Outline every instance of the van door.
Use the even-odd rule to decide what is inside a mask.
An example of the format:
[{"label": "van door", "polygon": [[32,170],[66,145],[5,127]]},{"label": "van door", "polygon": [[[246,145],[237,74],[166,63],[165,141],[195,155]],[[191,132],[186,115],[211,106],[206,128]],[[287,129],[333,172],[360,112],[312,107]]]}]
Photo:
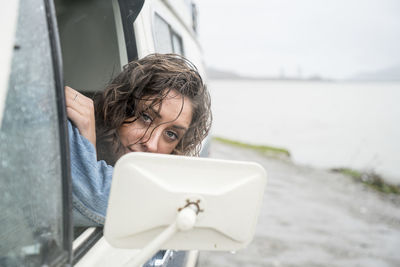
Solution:
[{"label": "van door", "polygon": [[41,0],[20,0],[16,38],[2,124],[0,132],[0,247],[0,266],[58,266],[70,263],[71,253],[71,231],[70,216],[69,165],[65,124],[66,120],[62,86],[55,39],[52,2]]}]

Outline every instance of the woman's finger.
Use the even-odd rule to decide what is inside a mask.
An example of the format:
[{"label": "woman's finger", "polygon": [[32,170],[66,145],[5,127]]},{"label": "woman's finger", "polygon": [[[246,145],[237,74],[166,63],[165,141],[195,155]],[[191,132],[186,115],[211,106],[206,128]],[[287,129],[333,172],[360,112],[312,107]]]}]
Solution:
[{"label": "woman's finger", "polygon": [[70,87],[65,86],[66,100],[66,106],[72,108],[83,115],[91,114],[93,109],[93,100],[87,97],[75,90]]},{"label": "woman's finger", "polygon": [[68,118],[72,121],[79,130],[80,134],[85,137],[96,147],[95,119],[94,112],[94,105],[93,100],[87,97],[75,90],[70,87],[66,86],[65,91],[67,111]]},{"label": "woman's finger", "polygon": [[69,107],[67,107],[67,116],[78,128],[79,130],[79,125],[81,125],[82,117],[82,115],[75,110]]},{"label": "woman's finger", "polygon": [[73,102],[78,102],[85,105],[93,101],[92,100],[92,99],[87,97],[76,90],[68,86],[65,86],[65,90],[66,100]]},{"label": "woman's finger", "polygon": [[68,86],[65,86],[65,91],[66,99],[68,100],[72,100],[76,97],[74,96],[78,96],[80,93],[72,88]]},{"label": "woman's finger", "polygon": [[93,105],[94,107],[93,102],[91,99],[88,101],[84,103],[82,103],[78,100],[79,96],[74,100],[67,100],[66,102],[66,106],[71,108],[83,115],[88,115],[94,113],[93,110],[94,110]]}]

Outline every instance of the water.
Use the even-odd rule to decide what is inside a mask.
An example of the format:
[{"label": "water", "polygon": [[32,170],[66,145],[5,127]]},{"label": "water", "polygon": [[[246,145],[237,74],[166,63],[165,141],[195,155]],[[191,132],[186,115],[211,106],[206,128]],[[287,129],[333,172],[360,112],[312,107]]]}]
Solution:
[{"label": "water", "polygon": [[220,136],[251,143],[269,145],[287,148],[291,152],[294,162],[323,168],[342,167],[349,167],[361,170],[373,170],[382,175],[389,181],[395,183],[400,183],[400,83],[390,82],[373,83],[337,82],[307,82],[259,81],[243,80],[239,81],[219,80],[210,82],[209,86],[211,91],[214,117],[213,135]]}]

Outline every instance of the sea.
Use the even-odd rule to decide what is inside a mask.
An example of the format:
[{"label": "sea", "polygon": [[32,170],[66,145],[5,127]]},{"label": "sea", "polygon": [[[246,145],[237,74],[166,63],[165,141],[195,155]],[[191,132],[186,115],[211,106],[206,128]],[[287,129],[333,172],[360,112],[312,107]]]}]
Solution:
[{"label": "sea", "polygon": [[212,135],[253,144],[266,145],[285,148],[290,151],[292,160],[297,164],[326,169],[346,167],[362,171],[373,171],[379,174],[388,182],[400,185],[400,82],[346,82],[324,81],[280,81],[258,80],[211,80],[208,85],[211,93],[212,100],[213,122]]}]

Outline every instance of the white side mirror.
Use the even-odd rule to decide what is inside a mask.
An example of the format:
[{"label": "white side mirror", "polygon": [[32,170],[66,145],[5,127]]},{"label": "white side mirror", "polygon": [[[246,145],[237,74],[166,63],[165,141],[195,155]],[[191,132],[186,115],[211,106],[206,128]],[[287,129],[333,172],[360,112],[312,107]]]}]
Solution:
[{"label": "white side mirror", "polygon": [[123,248],[142,249],[142,255],[135,264],[139,265],[143,263],[159,249],[191,250],[222,250],[233,251],[243,248],[249,244],[253,237],[266,183],[266,172],[258,163],[244,162],[134,152],[123,156],[117,163],[115,167],[109,201],[104,233],[107,240],[113,247]]}]

